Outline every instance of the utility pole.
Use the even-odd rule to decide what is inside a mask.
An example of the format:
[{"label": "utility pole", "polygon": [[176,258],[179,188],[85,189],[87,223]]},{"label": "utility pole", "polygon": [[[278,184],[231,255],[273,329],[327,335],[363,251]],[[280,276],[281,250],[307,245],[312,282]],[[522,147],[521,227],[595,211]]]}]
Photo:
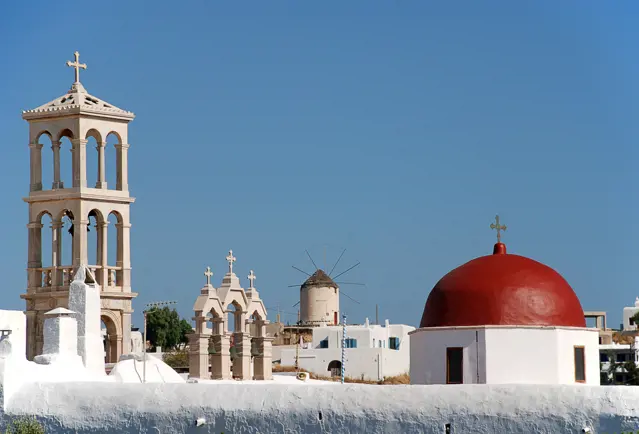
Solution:
[{"label": "utility pole", "polygon": [[177,301],[159,301],[155,302],[150,302],[145,305],[145,309],[143,313],[144,319],[143,356],[143,383],[146,383],[146,367],[147,353],[146,349],[147,345],[147,314],[150,309],[172,305],[177,304]]},{"label": "utility pole", "polygon": [[378,304],[376,304],[376,309],[375,320],[375,324],[378,325],[379,325],[379,311]]},{"label": "utility pole", "polygon": [[342,317],[342,345],[341,366],[341,383],[344,384],[345,372],[345,354],[346,332],[346,317],[345,313]]}]

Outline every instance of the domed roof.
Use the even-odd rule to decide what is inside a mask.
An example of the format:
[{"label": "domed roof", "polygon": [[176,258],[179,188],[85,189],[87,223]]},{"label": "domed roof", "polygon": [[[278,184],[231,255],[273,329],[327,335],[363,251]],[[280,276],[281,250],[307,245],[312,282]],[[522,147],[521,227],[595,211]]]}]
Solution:
[{"label": "domed roof", "polygon": [[338,286],[333,280],[333,279],[326,274],[323,270],[317,269],[313,275],[311,276],[302,284],[301,288],[303,289],[307,287],[313,286],[318,287],[330,287],[337,288]]},{"label": "domed roof", "polygon": [[422,316],[420,327],[478,326],[485,325],[522,325],[586,327],[583,311],[578,298],[570,286],[562,276],[550,267],[525,257],[506,253],[506,246],[500,242],[494,245],[493,255],[483,256],[472,260],[446,274],[435,286],[429,295]]}]

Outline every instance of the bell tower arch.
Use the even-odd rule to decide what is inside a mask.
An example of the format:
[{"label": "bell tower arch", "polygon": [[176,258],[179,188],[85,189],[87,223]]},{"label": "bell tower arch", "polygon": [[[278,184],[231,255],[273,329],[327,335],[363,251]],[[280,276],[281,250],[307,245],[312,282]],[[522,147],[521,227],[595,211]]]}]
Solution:
[{"label": "bell tower arch", "polygon": [[[80,69],[86,69],[86,64],[79,63],[79,53],[75,52],[75,62],[68,61],[66,65],[75,68],[75,81],[66,94],[32,110],[23,111],[22,117],[29,123],[30,177],[29,196],[23,199],[29,207],[28,240],[27,290],[21,297],[26,301],[27,329],[27,358],[31,360],[42,352],[44,313],[56,307],[68,307],[69,285],[78,266],[84,264],[91,270],[101,288],[102,315],[109,318],[118,332],[116,336],[110,336],[110,350],[107,354],[107,362],[116,362],[121,354],[130,352],[130,340],[132,301],[137,295],[131,288],[130,237],[130,206],[135,200],[129,195],[128,176],[128,124],[136,116],[88,93],[79,80]],[[107,164],[106,157],[107,137],[114,137],[117,141],[112,150],[115,154],[115,185],[108,184],[106,178]],[[87,158],[89,152],[95,152],[97,164],[97,181],[87,182]],[[51,179],[43,179],[43,155],[46,151],[53,166],[45,171],[52,174]],[[47,150],[41,142],[44,136],[51,145]],[[87,148],[87,142],[95,142],[95,149]],[[51,246],[42,245],[45,237]],[[51,224],[47,227],[43,224],[45,220]]]}]

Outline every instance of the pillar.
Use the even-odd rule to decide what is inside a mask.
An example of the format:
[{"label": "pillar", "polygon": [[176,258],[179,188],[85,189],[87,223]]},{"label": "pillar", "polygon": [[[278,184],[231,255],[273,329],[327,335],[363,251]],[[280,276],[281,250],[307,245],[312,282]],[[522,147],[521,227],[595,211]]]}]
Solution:
[{"label": "pillar", "polygon": [[224,333],[224,320],[221,318],[215,318],[213,321],[213,334],[210,338],[212,354],[210,354],[211,370],[211,378],[216,380],[221,379],[231,379],[230,360],[230,336],[228,333]]},{"label": "pillar", "polygon": [[86,265],[88,262],[88,255],[87,248],[88,240],[87,229],[89,222],[88,220],[80,220],[76,217],[73,222],[74,226],[73,245],[73,261],[72,265],[76,267],[82,264]]},{"label": "pillar", "polygon": [[117,286],[121,286],[123,291],[130,291],[131,283],[130,277],[131,273],[130,254],[130,232],[131,224],[121,223],[117,223],[116,226],[118,229],[117,244],[118,242],[117,251],[117,261],[116,266],[120,268],[117,274]]},{"label": "pillar", "polygon": [[196,333],[198,332],[188,335],[189,341],[189,378],[210,379],[211,375],[209,371],[209,347],[212,343],[210,341],[211,335],[204,333]]},{"label": "pillar", "polygon": [[131,343],[131,328],[132,322],[131,315],[132,311],[131,310],[130,301],[124,304],[128,305],[126,309],[122,315],[122,334],[123,332],[122,340],[121,351],[120,355],[124,354],[128,354],[132,352]]},{"label": "pillar", "polygon": [[96,188],[101,189],[107,189],[107,186],[105,168],[106,164],[105,159],[105,152],[106,142],[101,142],[97,144],[96,149],[98,152],[98,179],[96,183]]},{"label": "pillar", "polygon": [[42,151],[43,145],[38,143],[29,143],[30,153],[30,191],[38,191],[42,190]]},{"label": "pillar", "polygon": [[28,287],[42,287],[42,271],[40,270],[42,266],[41,232],[43,225],[39,222],[32,222],[27,225],[28,231],[28,267],[29,271],[28,276]]},{"label": "pillar", "polygon": [[78,188],[82,188],[87,186],[86,173],[86,148],[87,140],[81,139],[72,140],[73,166],[73,187]]},{"label": "pillar", "polygon": [[[36,352],[36,311],[31,310],[27,310],[26,313],[26,354],[27,360],[32,360],[37,355]],[[28,307],[30,303],[30,300],[26,300]]]},{"label": "pillar", "polygon": [[246,312],[236,312],[236,325],[239,321],[240,326],[240,330],[233,333],[236,352],[236,356],[233,362],[233,376],[242,380],[247,380],[251,379],[250,367],[251,359],[251,340],[250,335],[246,330]]},{"label": "pillar", "polygon": [[254,357],[254,380],[272,380],[272,344],[273,338],[266,336],[266,326],[270,321],[266,321],[260,320],[255,322],[256,326],[257,334],[253,339],[257,348],[257,353]]},{"label": "pillar", "polygon": [[98,238],[97,249],[97,265],[101,267],[97,277],[96,278],[101,286],[102,290],[105,290],[108,286],[108,272],[109,274],[108,265],[108,220],[103,222],[96,222]]},{"label": "pillar", "polygon": [[123,191],[128,191],[128,154],[129,144],[115,144],[116,152],[116,171],[117,175],[116,184],[116,190]]},{"label": "pillar", "polygon": [[62,249],[61,241],[62,239],[62,220],[57,220],[52,222],[51,226],[52,232],[52,254],[51,263],[53,268],[52,275],[52,286],[61,286],[63,277],[61,270],[57,267],[61,267]]},{"label": "pillar", "polygon": [[53,189],[63,189],[64,187],[62,180],[61,182],[60,169],[60,141],[52,141],[53,159],[53,170],[54,180],[52,186]]}]

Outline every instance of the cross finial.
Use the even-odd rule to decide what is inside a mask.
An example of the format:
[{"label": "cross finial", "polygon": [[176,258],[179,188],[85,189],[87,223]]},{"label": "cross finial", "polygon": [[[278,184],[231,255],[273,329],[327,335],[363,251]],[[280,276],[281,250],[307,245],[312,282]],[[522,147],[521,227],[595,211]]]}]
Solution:
[{"label": "cross finial", "polygon": [[80,64],[79,61],[79,55],[80,55],[78,51],[75,51],[74,56],[75,56],[75,60],[74,62],[68,61],[66,63],[67,66],[72,67],[75,69],[75,83],[79,83],[80,82],[79,77],[79,70],[82,69],[87,69],[87,65],[85,64]]},{"label": "cross finial", "polygon": [[233,251],[231,250],[230,249],[229,254],[226,258],[229,264],[229,273],[233,273],[233,264],[236,260],[236,259],[233,255]]},{"label": "cross finial", "polygon": [[497,242],[501,244],[501,235],[500,231],[504,231],[508,228],[504,225],[500,225],[499,215],[496,215],[495,219],[495,223],[491,224],[490,228],[497,231]]},{"label": "cross finial", "polygon": [[206,285],[209,286],[211,285],[211,277],[213,276],[213,272],[211,271],[210,267],[207,266],[205,271],[204,274],[206,278]]},{"label": "cross finial", "polygon": [[256,277],[253,270],[250,270],[250,272],[248,276],[248,278],[250,282],[250,288],[248,289],[254,289],[254,281],[256,278]]}]

